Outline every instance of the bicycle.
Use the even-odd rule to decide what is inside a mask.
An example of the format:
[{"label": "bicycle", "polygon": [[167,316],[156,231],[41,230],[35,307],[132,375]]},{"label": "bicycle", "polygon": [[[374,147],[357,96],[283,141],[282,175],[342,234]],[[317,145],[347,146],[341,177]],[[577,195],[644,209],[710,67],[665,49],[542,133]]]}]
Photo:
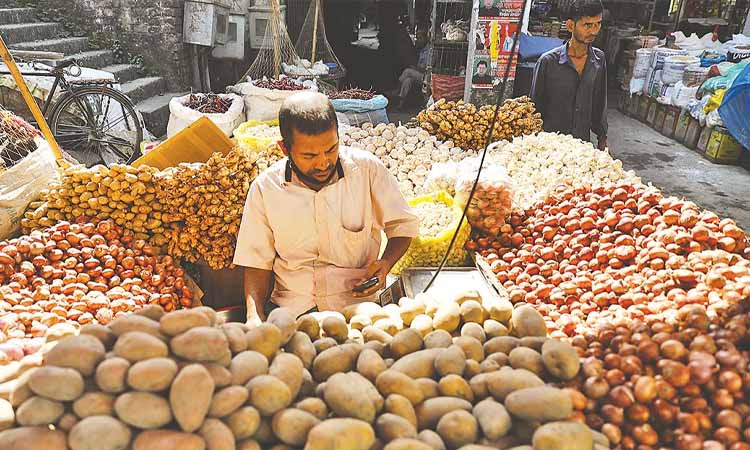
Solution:
[{"label": "bicycle", "polygon": [[[124,94],[112,87],[116,80],[107,79],[95,80],[68,80],[65,76],[76,77],[81,76],[82,70],[76,60],[65,61],[53,67],[39,62],[39,60],[49,60],[51,54],[47,52],[21,51],[10,51],[18,62],[30,64],[31,70],[21,71],[22,75],[32,77],[54,77],[55,79],[43,103],[42,112],[48,122],[51,131],[61,148],[79,162],[89,166],[102,163],[107,166],[117,163],[129,164],[141,156],[140,146],[143,135],[140,119],[131,100]],[[60,98],[53,99],[59,88],[62,93]],[[0,74],[10,74],[10,71],[0,70]],[[53,54],[61,59],[63,55]]]}]

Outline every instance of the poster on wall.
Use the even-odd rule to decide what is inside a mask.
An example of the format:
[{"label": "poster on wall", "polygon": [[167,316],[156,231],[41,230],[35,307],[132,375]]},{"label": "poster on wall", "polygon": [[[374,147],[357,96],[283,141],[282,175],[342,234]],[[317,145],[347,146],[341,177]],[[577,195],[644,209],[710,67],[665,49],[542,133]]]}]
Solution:
[{"label": "poster on wall", "polygon": [[[479,15],[476,29],[472,84],[472,88],[483,89],[490,89],[496,84],[500,83],[504,76],[513,46],[513,37],[518,27],[518,22],[523,6],[523,0],[480,0]],[[510,68],[508,78],[514,80],[516,69],[516,57]]]}]

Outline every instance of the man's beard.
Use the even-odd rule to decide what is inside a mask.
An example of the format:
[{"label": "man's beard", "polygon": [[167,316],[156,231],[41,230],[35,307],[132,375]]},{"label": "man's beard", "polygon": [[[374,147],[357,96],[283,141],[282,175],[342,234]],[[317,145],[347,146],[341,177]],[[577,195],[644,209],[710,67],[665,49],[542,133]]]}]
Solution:
[{"label": "man's beard", "polygon": [[323,182],[313,176],[303,173],[296,164],[290,154],[289,158],[291,165],[292,169],[296,175],[304,184],[316,186],[323,186],[327,184],[331,181],[334,176],[336,172],[335,168],[338,163],[334,164],[327,178]]}]

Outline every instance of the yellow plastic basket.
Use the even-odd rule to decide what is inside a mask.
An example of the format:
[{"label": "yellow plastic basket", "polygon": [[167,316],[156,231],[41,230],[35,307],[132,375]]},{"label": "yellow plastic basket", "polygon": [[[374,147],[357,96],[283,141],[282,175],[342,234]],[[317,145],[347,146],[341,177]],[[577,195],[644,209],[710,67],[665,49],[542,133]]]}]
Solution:
[{"label": "yellow plastic basket", "polygon": [[244,150],[250,152],[258,152],[266,149],[271,145],[276,145],[281,138],[281,136],[275,137],[266,137],[254,136],[253,129],[261,125],[270,126],[278,126],[278,120],[265,121],[251,120],[244,123],[234,130],[233,134],[239,147]]},{"label": "yellow plastic basket", "polygon": [[[392,273],[398,275],[404,268],[413,267],[435,267],[440,263],[445,253],[462,214],[462,210],[456,205],[453,198],[445,191],[435,192],[435,193],[414,198],[408,201],[411,207],[422,203],[435,202],[444,204],[452,208],[455,216],[453,222],[442,232],[437,236],[418,236],[414,238],[408,250],[392,269]],[[465,219],[461,226],[455,242],[445,266],[458,267],[466,265],[468,258],[464,246],[470,235],[471,227]]]}]

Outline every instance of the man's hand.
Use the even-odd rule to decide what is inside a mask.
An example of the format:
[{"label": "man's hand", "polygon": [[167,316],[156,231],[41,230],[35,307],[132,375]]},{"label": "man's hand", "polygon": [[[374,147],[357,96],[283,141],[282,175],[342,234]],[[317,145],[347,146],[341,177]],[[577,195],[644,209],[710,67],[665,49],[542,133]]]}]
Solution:
[{"label": "man's hand", "polygon": [[603,137],[598,137],[598,141],[597,146],[599,150],[605,151],[607,147],[607,136],[601,136]]},{"label": "man's hand", "polygon": [[382,260],[377,260],[370,264],[365,269],[365,275],[362,279],[357,280],[355,286],[363,283],[369,279],[374,277],[378,277],[378,283],[374,286],[361,292],[353,292],[353,297],[367,297],[375,293],[379,290],[385,287],[386,278],[392,266],[389,262]]}]

